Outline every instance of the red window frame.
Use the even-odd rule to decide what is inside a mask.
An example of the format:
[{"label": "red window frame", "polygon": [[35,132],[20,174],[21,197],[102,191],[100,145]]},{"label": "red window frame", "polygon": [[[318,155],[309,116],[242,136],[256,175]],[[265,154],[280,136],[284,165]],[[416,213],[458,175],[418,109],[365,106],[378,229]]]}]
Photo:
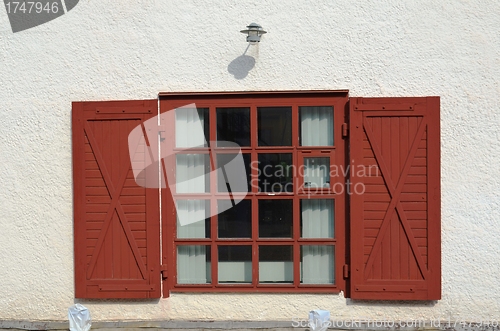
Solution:
[{"label": "red window frame", "polygon": [[[163,288],[164,296],[168,296],[168,291],[181,292],[276,292],[337,293],[345,289],[345,282],[343,268],[346,262],[345,246],[346,200],[344,192],[335,195],[332,184],[330,190],[324,189],[314,192],[302,189],[304,179],[300,176],[294,176],[293,181],[294,193],[277,193],[273,195],[264,192],[258,193],[255,184],[245,199],[252,200],[252,239],[217,239],[217,215],[211,217],[210,239],[176,239],[176,217],[174,205],[174,198],[206,198],[211,194],[172,194],[169,189],[162,189],[162,236],[163,270],[169,270],[164,273]],[[330,166],[345,167],[346,146],[342,130],[346,115],[348,98],[347,91],[310,91],[306,92],[256,92],[234,93],[160,93],[160,114],[195,102],[197,108],[209,108],[210,120],[210,141],[216,141],[216,108],[233,107],[250,107],[250,131],[251,147],[241,147],[242,153],[251,155],[251,161],[256,162],[260,153],[291,153],[294,169],[299,169],[305,155],[330,156]],[[292,146],[264,147],[258,146],[257,127],[257,107],[292,106]],[[299,106],[332,106],[334,115],[334,146],[300,146],[299,137]],[[309,198],[334,199],[335,239],[300,238],[300,200]],[[293,247],[293,284],[258,284],[258,245],[289,245]],[[293,238],[258,238],[258,202],[262,199],[293,199]],[[252,284],[217,284],[218,245],[252,245]],[[178,284],[176,257],[178,245],[211,245],[211,284]],[[300,284],[300,246],[305,245],[334,245],[334,284]],[[215,157],[211,160],[210,191],[216,190],[217,183],[214,170]],[[215,154],[232,152],[226,148],[211,146],[209,150]],[[257,178],[257,169],[252,167],[252,179]],[[173,140],[175,136],[171,131],[165,140]],[[210,208],[217,208],[216,201],[212,200]],[[198,150],[206,153],[209,148]]]},{"label": "red window frame", "polygon": [[[129,156],[130,132],[143,133],[131,141],[145,151],[134,155],[146,165],[164,152],[156,144],[172,150],[174,133],[161,115],[161,125],[157,127],[158,100],[99,101],[74,102],[72,116],[74,200],[75,298],[159,298],[162,290],[165,298],[170,291],[185,292],[343,292],[346,298],[369,300],[440,300],[441,293],[440,160],[440,97],[348,98],[348,91],[275,92],[160,93],[161,113],[193,102],[200,106],[245,104],[251,106],[292,104],[296,124],[298,106],[315,102],[319,105],[333,104],[335,108],[335,147],[244,147],[242,152],[249,153],[255,161],[258,154],[278,150],[295,152],[294,165],[302,164],[305,157],[331,155],[331,165],[344,166],[336,181],[329,186],[344,184],[344,192],[335,192],[335,240],[329,243],[335,245],[335,286],[293,284],[289,286],[249,285],[213,286],[176,286],[175,244],[183,244],[174,238],[176,217],[169,188],[158,189],[158,170],[156,161],[141,176],[142,180],[138,182]],[[295,212],[293,237],[295,262],[300,254],[300,245],[314,244],[315,240],[299,238],[299,199],[311,193],[305,189],[293,195]],[[212,245],[247,244],[244,240],[217,242],[198,240]],[[358,168],[365,169],[376,166],[380,171],[366,175],[356,174]],[[263,239],[269,245],[282,245],[291,239]],[[267,196],[253,192],[247,199],[258,200]],[[145,177],[157,184],[148,187],[143,186]],[[297,191],[304,180],[294,178],[294,184]],[[298,144],[298,128],[295,124],[293,139]],[[260,240],[252,239],[251,244],[256,252]],[[258,265],[254,260],[253,273],[255,280]],[[301,268],[295,263],[295,281]],[[358,186],[363,187],[363,193],[353,194]],[[276,195],[269,198],[282,199],[289,196]],[[256,221],[252,230],[256,239],[257,229]],[[252,116],[252,126],[256,128],[256,116]],[[212,141],[216,124],[212,119]],[[217,230],[212,223],[212,239]],[[171,169],[171,164],[163,165],[164,170]],[[256,132],[252,132],[252,140],[256,142]],[[162,223],[160,218],[159,201],[161,205]],[[217,182],[212,179],[212,191]],[[197,149],[208,154],[208,149]],[[189,197],[207,197],[201,194]],[[320,244],[328,241],[316,240]]]}]

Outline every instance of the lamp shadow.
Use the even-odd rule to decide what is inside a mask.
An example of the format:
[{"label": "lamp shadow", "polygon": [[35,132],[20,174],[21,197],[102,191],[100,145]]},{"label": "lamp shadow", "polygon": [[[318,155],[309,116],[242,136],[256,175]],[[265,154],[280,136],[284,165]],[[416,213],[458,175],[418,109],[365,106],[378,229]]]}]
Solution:
[{"label": "lamp shadow", "polygon": [[244,53],[240,56],[239,56],[229,63],[227,70],[231,74],[237,79],[241,80],[245,78],[248,74],[250,70],[252,70],[255,65],[255,58],[251,56],[245,55],[250,46],[250,43],[246,49]]}]

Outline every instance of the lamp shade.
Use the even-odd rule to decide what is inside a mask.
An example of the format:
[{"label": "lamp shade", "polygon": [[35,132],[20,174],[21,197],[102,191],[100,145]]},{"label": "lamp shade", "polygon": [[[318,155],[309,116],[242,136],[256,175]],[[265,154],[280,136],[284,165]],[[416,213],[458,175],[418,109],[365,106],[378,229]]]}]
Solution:
[{"label": "lamp shade", "polygon": [[256,42],[260,42],[260,39],[263,34],[267,33],[260,25],[255,23],[252,23],[247,26],[247,29],[239,31],[242,33],[247,34],[247,42],[255,43]]}]

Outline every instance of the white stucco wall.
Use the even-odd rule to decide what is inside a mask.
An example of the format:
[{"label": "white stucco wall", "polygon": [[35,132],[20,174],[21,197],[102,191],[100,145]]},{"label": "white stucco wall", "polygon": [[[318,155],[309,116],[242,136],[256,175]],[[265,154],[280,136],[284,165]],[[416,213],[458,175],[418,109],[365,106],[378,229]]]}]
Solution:
[{"label": "white stucco wall", "polygon": [[[294,90],[308,89],[350,89],[350,96],[441,96],[442,196],[442,300],[434,303],[396,302],[352,302],[339,295],[175,294],[159,301],[83,301],[95,320],[135,319],[289,320],[296,316],[305,317],[311,308],[329,309],[335,317],[437,318],[500,319],[499,257],[500,217],[500,128],[500,36],[500,2],[491,0],[391,1],[314,0],[206,1],[185,0],[181,1],[142,0],[138,1],[82,0],[73,10],[58,19],[32,29],[12,34],[5,11],[0,8],[0,287],[0,319],[63,320],[74,301],[73,268],[71,130],[71,102],[81,100],[154,99],[159,91]],[[247,63],[240,58],[248,45],[239,30],[255,20],[269,32],[258,46],[251,46],[246,54],[255,58],[255,65],[247,72],[238,70]]]}]

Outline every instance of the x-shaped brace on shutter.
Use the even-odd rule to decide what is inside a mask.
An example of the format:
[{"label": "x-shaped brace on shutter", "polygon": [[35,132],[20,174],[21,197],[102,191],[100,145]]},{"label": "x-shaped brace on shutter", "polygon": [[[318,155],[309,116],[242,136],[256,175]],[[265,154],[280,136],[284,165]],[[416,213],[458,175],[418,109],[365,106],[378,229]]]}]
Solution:
[{"label": "x-shaped brace on shutter", "polygon": [[138,248],[136,244],[126,218],[123,208],[120,203],[119,198],[129,170],[124,172],[119,179],[118,185],[118,189],[115,189],[110,176],[103,159],[102,155],[97,146],[97,143],[88,122],[85,122],[85,126],[84,130],[95,156],[97,163],[109,192],[111,200],[104,222],[87,271],[87,279],[90,279],[96,264],[98,256],[103,244],[105,236],[109,228],[114,211],[116,210],[121,224],[123,228],[128,242],[130,246],[143,278],[146,278],[146,267],[144,264]]},{"label": "x-shaped brace on shutter", "polygon": [[369,257],[366,264],[365,271],[365,280],[368,275],[367,271],[371,269],[376,256],[380,250],[382,241],[389,227],[392,216],[395,210],[398,212],[403,228],[423,277],[425,279],[428,272],[424,262],[418,249],[418,246],[413,235],[402,205],[399,200],[407,176],[421,140],[427,124],[426,117],[424,116],[417,131],[396,186],[392,181],[386,163],[385,163],[380,149],[375,142],[374,134],[368,121],[363,120],[364,129],[371,146],[376,159],[378,163],[389,193],[391,197],[391,200]]}]

